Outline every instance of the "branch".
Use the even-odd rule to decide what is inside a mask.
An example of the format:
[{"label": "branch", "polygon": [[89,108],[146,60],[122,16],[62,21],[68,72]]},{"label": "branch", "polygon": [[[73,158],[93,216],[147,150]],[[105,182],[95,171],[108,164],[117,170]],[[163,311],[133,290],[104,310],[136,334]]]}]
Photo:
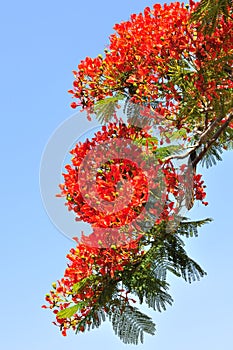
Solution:
[{"label": "branch", "polygon": [[189,150],[185,153],[178,155],[173,155],[168,157],[164,159],[164,161],[168,161],[172,159],[183,159],[189,156],[194,151],[198,149],[201,145],[206,144],[204,148],[196,158],[192,161],[192,166],[196,166],[216,140],[217,140],[222,133],[228,126],[233,118],[233,111],[229,116],[227,120],[218,130],[210,140],[208,142],[208,139],[210,135],[218,124],[225,117],[222,115],[220,116],[210,124],[208,128],[204,131],[200,138],[198,142],[192,146],[188,147]]},{"label": "branch", "polygon": [[209,149],[216,141],[220,136],[224,130],[228,127],[230,123],[233,119],[233,112],[228,118],[228,119],[218,130],[214,135],[211,140],[207,141],[207,143],[204,148],[194,160],[193,159],[192,165],[195,166],[198,164],[198,163],[203,157],[207,152]]}]

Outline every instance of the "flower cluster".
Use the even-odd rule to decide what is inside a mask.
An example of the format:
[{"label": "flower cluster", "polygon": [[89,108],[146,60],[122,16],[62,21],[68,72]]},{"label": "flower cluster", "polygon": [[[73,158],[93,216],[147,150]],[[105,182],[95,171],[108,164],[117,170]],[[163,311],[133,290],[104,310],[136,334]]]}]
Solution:
[{"label": "flower cluster", "polygon": [[[95,230],[97,236],[101,237],[100,229],[112,228],[112,240],[120,231],[113,228],[121,228],[131,223],[146,209],[154,219],[152,226],[162,219],[171,219],[174,208],[174,199],[181,198],[184,194],[185,189],[181,190],[180,183],[185,183],[185,176],[179,173],[170,161],[156,160],[155,155],[157,147],[152,140],[151,135],[143,129],[123,124],[111,123],[102,127],[102,131],[97,132],[91,140],[87,139],[84,143],[78,143],[70,153],[73,155],[72,164],[66,166],[67,173],[63,173],[64,183],[60,185],[61,192],[58,196],[66,197],[66,207],[75,212],[77,221],[81,220],[90,223]],[[134,145],[142,140],[147,141],[143,152]],[[126,239],[124,234],[116,240],[119,242]],[[153,148],[153,152],[149,152],[149,146]],[[145,220],[147,212],[140,220]],[[103,230],[102,236],[106,236],[106,231]],[[105,238],[99,238],[99,242],[107,239]],[[204,199],[200,195],[195,199]],[[198,188],[202,188],[198,181]],[[153,200],[157,195],[157,201]],[[191,186],[186,183],[186,187]],[[117,243],[113,239],[112,243]],[[136,230],[138,227],[135,222]]]},{"label": "flower cluster", "polygon": [[[74,72],[74,78],[73,89],[69,91],[78,102],[74,102],[70,105],[75,108],[80,104],[83,108],[92,107],[98,101],[119,92],[131,97],[134,102],[152,104],[157,112],[162,116],[173,118],[176,114],[176,126],[191,120],[195,111],[201,112],[205,108],[211,109],[212,99],[219,99],[229,95],[229,89],[233,88],[232,74],[229,74],[229,69],[233,63],[232,56],[228,54],[233,50],[232,36],[233,32],[233,22],[220,19],[219,24],[213,35],[205,35],[198,31],[198,23],[190,23],[190,15],[197,4],[191,3],[189,8],[178,2],[163,6],[155,4],[151,10],[148,6],[143,13],[131,15],[131,20],[114,25],[115,34],[111,35],[109,45],[105,52],[105,57],[99,56],[95,58],[86,57],[78,66],[78,70]],[[200,101],[194,107],[191,101]],[[182,108],[183,114],[181,119],[180,112]]]},{"label": "flower cluster", "polygon": [[[132,141],[139,142],[143,139],[147,139],[152,136],[142,129],[122,124],[111,123],[107,126],[103,126],[101,131],[97,132],[93,138],[82,143],[77,144],[74,149],[70,152],[73,156],[71,165],[66,166],[67,173],[63,174],[65,182],[60,186],[61,190],[60,196],[65,196],[67,200],[66,204],[69,210],[73,210],[76,214],[76,220],[81,220],[90,223],[94,227],[121,227],[130,222],[141,212],[148,198],[148,178],[151,174],[146,167],[146,163],[141,156],[141,150],[138,149]],[[155,169],[153,168],[153,174],[155,174]],[[123,153],[122,148],[125,149]]]},{"label": "flower cluster", "polygon": [[[69,263],[65,271],[64,276],[60,281],[52,284],[52,290],[46,296],[47,305],[41,307],[53,309],[56,319],[55,325],[59,326],[62,333],[65,337],[68,329],[84,331],[83,323],[86,321],[93,311],[93,307],[97,304],[102,308],[104,312],[107,311],[106,306],[108,300],[104,300],[104,290],[107,284],[115,286],[118,282],[121,273],[126,265],[134,266],[145,253],[139,250],[138,240],[118,247],[113,245],[108,248],[91,247],[88,243],[89,237],[82,237],[76,248],[72,248],[67,256]],[[117,289],[118,296],[128,300],[127,291],[121,289]],[[71,313],[63,316],[61,312],[71,307]],[[72,313],[72,306],[77,305],[76,311]],[[91,326],[91,318],[87,323]]]},{"label": "flower cluster", "polygon": [[204,184],[204,180],[202,180],[202,175],[198,174],[197,174],[195,175],[194,176],[194,182],[193,186],[194,190],[194,198],[197,200],[203,201],[201,202],[205,205],[206,205],[209,203],[203,200],[206,198],[205,186],[206,187]]}]

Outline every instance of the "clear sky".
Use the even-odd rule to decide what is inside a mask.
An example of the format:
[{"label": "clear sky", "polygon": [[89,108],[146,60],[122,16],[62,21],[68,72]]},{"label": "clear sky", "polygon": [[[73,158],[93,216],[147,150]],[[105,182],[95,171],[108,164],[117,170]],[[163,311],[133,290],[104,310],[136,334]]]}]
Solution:
[{"label": "clear sky", "polygon": [[[73,243],[56,229],[45,212],[41,201],[39,185],[39,172],[41,155],[48,139],[58,125],[73,113],[69,106],[71,100],[67,90],[72,87],[72,71],[83,58],[100,54],[108,43],[108,38],[115,23],[128,19],[131,13],[136,13],[153,4],[152,0],[84,1],[75,0],[61,1],[33,1],[21,0],[1,3],[0,19],[1,47],[0,63],[1,135],[1,252],[0,256],[1,276],[1,315],[0,320],[1,348],[5,350],[94,349],[132,349],[137,347],[124,345],[112,332],[111,325],[107,323],[97,330],[76,336],[71,333],[67,338],[62,337],[58,329],[51,324],[53,317],[51,312],[40,308],[44,301],[44,296],[53,281],[62,277],[66,264],[65,257]],[[174,305],[161,314],[149,311],[157,325],[157,333],[154,337],[146,336],[144,345],[139,345],[137,349],[188,350],[231,350],[232,346],[233,323],[232,319],[233,309],[232,301],[233,287],[232,277],[233,265],[232,249],[233,245],[232,208],[233,191],[232,186],[232,152],[224,153],[224,161],[204,173],[208,191],[209,207],[198,206],[189,213],[193,219],[213,217],[214,222],[201,229],[199,238],[195,238],[188,242],[188,252],[208,271],[208,276],[200,281],[190,285],[176,278],[171,277],[171,292],[175,300]]]}]

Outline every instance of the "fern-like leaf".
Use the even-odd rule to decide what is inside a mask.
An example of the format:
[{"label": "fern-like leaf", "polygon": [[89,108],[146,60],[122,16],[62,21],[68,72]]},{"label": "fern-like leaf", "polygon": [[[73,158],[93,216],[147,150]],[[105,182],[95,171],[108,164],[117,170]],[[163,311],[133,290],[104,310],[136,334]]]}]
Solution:
[{"label": "fern-like leaf", "polygon": [[212,167],[212,166],[216,165],[218,161],[222,161],[222,159],[221,155],[223,152],[223,150],[221,146],[219,145],[215,145],[208,149],[208,150],[202,160],[201,163],[202,166],[206,166],[206,168]]},{"label": "fern-like leaf", "polygon": [[191,21],[197,21],[197,22],[201,21],[201,24],[200,29],[204,29],[204,33],[208,34],[212,34],[218,23],[219,18],[223,15],[226,21],[229,18],[232,12],[232,0],[201,0],[197,8],[191,17]]},{"label": "fern-like leaf", "polygon": [[103,124],[103,123],[110,122],[113,118],[115,114],[117,106],[120,100],[122,100],[126,97],[122,94],[116,94],[116,95],[112,97],[106,98],[102,100],[97,101],[94,106],[94,112],[98,121]]},{"label": "fern-like leaf", "polygon": [[207,223],[211,222],[212,220],[211,218],[203,219],[205,220],[191,221],[186,221],[184,220],[188,220],[187,218],[183,218],[184,221],[182,221],[179,226],[176,232],[178,234],[184,236],[188,237],[186,238],[193,237],[197,237],[198,235],[198,228]]},{"label": "fern-like leaf", "polygon": [[129,306],[131,305],[127,305],[122,307],[114,307],[108,314],[111,322],[112,322],[113,329],[116,335],[126,344],[132,344],[137,345],[139,341],[143,344],[144,333],[147,333],[153,335],[155,334],[155,325],[151,318],[141,312],[135,307]]},{"label": "fern-like leaf", "polygon": [[91,329],[98,328],[101,326],[102,322],[104,322],[106,319],[106,315],[103,309],[101,308],[94,308],[90,310],[90,311],[82,320],[82,321],[78,323],[78,325],[76,329],[76,333],[78,333],[82,328],[82,331],[86,331],[86,330],[90,331]]},{"label": "fern-like leaf", "polygon": [[174,234],[169,236],[161,250],[161,253],[164,254],[164,251],[167,255],[167,270],[178,276],[180,276],[190,283],[194,281],[199,280],[207,274],[194,260],[189,257],[184,249],[184,244],[182,240],[178,236]]},{"label": "fern-like leaf", "polygon": [[[138,297],[141,304],[144,302],[150,307],[160,312],[163,310],[166,310],[167,305],[172,305],[173,300],[171,296],[167,292],[169,285],[165,280],[166,278],[166,272],[164,275],[164,269],[158,268],[155,262],[149,262],[149,256],[148,256],[139,267],[130,275],[126,273],[122,280],[124,284],[130,292]],[[162,269],[162,274],[160,273]]]}]

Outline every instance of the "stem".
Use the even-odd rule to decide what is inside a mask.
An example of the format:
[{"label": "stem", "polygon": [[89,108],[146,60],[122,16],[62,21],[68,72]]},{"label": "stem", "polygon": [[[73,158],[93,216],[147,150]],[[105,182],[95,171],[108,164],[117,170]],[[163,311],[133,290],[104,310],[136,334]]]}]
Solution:
[{"label": "stem", "polygon": [[193,159],[192,165],[195,166],[198,164],[198,163],[203,157],[207,152],[211,146],[215,143],[218,138],[222,133],[228,126],[233,118],[233,112],[228,118],[228,119],[218,130],[214,135],[211,140],[207,141],[207,142],[204,148],[194,160]]},{"label": "stem", "polygon": [[164,161],[168,161],[172,159],[183,159],[189,156],[194,151],[198,149],[201,145],[205,144],[204,148],[199,154],[192,162],[193,167],[194,165],[195,167],[198,163],[203,157],[207,152],[209,149],[216,141],[221,135],[225,129],[229,126],[230,123],[233,119],[233,112],[231,112],[226,122],[221,126],[210,140],[208,140],[208,139],[210,135],[218,124],[225,117],[222,115],[220,116],[209,125],[209,126],[203,133],[200,137],[199,141],[195,144],[193,146],[189,147],[189,150],[185,153],[178,155],[173,155],[168,157],[164,159]]}]

